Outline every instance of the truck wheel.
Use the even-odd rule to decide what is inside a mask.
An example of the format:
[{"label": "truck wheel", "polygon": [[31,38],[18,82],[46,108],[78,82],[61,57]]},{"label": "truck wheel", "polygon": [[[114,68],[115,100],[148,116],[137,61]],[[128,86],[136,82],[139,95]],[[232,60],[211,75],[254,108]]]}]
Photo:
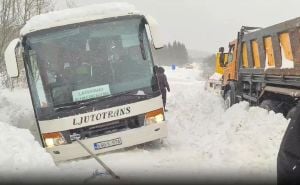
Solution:
[{"label": "truck wheel", "polygon": [[294,116],[296,112],[296,107],[293,107],[292,110],[291,108],[287,114],[286,118],[288,119],[292,119]]},{"label": "truck wheel", "polygon": [[230,108],[234,103],[235,105],[235,96],[232,90],[228,90],[225,95],[224,99],[225,109],[226,109]]},{"label": "truck wheel", "polygon": [[265,100],[264,99],[260,105],[260,107],[265,109],[269,111],[274,111],[276,113],[282,112],[281,107],[281,102],[279,101],[268,99]]}]

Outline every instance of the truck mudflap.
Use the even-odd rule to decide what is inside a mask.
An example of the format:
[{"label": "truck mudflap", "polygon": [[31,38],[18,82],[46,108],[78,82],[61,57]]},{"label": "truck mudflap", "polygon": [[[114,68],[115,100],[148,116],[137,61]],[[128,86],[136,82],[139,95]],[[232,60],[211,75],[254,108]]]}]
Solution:
[{"label": "truck mudflap", "polygon": [[[105,153],[111,151],[128,147],[167,137],[167,125],[166,121],[161,123],[149,125],[134,129],[123,131],[108,135],[101,136],[93,138],[82,140],[80,141],[91,150],[94,154],[98,154]],[[57,162],[75,159],[85,157],[90,155],[85,149],[80,146],[78,142],[74,142],[71,144],[62,145],[49,148],[46,148],[47,152],[48,152],[52,155],[53,159]]]}]

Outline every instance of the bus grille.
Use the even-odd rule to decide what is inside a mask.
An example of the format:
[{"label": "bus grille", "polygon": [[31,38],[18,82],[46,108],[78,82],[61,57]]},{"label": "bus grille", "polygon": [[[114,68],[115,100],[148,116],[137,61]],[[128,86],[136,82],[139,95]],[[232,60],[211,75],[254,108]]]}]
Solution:
[{"label": "bus grille", "polygon": [[71,143],[77,139],[84,139],[102,136],[102,135],[106,135],[114,133],[131,129],[138,128],[144,126],[145,114],[141,115],[140,115],[124,119],[122,119],[115,121],[104,123],[99,124],[91,126],[81,128],[65,131],[64,130],[63,134],[68,143]]}]

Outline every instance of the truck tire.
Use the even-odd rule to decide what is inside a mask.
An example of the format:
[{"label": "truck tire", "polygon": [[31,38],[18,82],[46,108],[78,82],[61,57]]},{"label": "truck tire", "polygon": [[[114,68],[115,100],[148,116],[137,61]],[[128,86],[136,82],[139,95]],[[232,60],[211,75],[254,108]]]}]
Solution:
[{"label": "truck tire", "polygon": [[278,113],[282,112],[281,107],[281,102],[276,100],[266,99],[265,101],[264,99],[260,105],[260,107],[265,109],[269,111],[275,111],[273,112]]},{"label": "truck tire", "polygon": [[234,92],[230,89],[231,90],[226,91],[224,98],[224,102],[225,108],[226,109],[230,108],[234,103],[235,105],[235,96]]},{"label": "truck tire", "polygon": [[294,116],[296,112],[296,106],[294,107],[288,111],[286,118],[288,119],[292,119]]}]

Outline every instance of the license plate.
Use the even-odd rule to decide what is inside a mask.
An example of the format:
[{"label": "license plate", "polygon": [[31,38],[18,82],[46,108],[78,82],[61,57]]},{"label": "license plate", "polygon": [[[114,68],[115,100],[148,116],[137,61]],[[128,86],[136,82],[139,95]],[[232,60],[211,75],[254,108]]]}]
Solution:
[{"label": "license plate", "polygon": [[123,144],[122,143],[122,142],[121,138],[117,138],[115,139],[109,140],[96,143],[94,143],[94,148],[95,150],[99,150],[101,149],[115,146]]}]

